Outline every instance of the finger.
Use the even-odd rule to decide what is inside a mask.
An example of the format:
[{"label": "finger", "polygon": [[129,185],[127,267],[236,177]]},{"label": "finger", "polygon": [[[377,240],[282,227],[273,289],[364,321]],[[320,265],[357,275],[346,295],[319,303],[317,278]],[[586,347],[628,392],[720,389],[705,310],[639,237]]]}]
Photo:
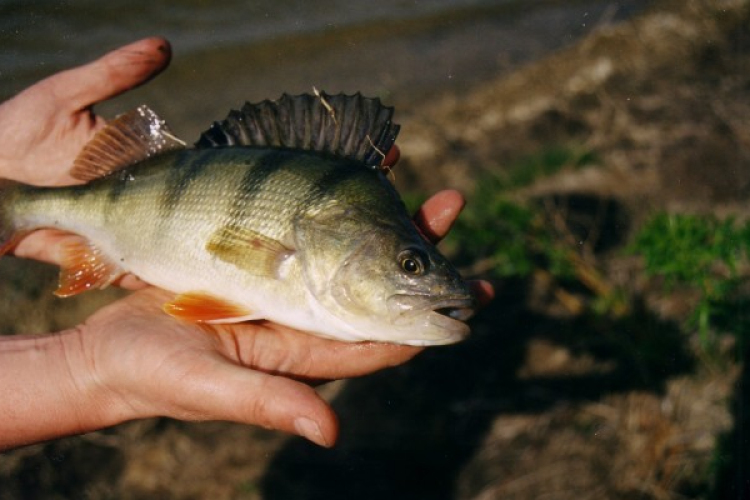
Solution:
[{"label": "finger", "polygon": [[62,231],[53,229],[42,229],[28,234],[19,241],[13,250],[13,254],[17,257],[37,260],[53,264],[59,265],[61,260],[61,249],[66,245],[74,244],[83,240],[82,237]]},{"label": "finger", "polygon": [[216,359],[212,370],[193,370],[194,376],[189,373],[181,380],[180,399],[185,401],[185,406],[173,412],[172,417],[190,420],[223,420],[259,426],[299,435],[321,446],[330,447],[335,443],[338,433],[338,420],[330,406],[308,385],[282,377],[258,372],[228,363],[225,358]]},{"label": "finger", "polygon": [[477,280],[469,282],[469,284],[480,308],[483,307],[493,300],[495,296],[495,291],[493,285],[489,282],[485,280]]},{"label": "finger", "polygon": [[92,62],[54,75],[41,83],[49,88],[53,88],[59,104],[76,111],[85,109],[96,103],[109,99],[146,82],[161,72],[168,65],[171,58],[171,49],[167,40],[157,37],[144,39],[112,51]]},{"label": "finger", "polygon": [[383,160],[383,165],[391,167],[396,164],[400,157],[400,149],[394,144],[388,152]]},{"label": "finger", "polygon": [[[309,355],[309,370],[305,373],[298,373],[303,377],[328,380],[357,377],[400,365],[410,360],[423,351],[423,347],[408,346],[374,342],[345,343],[333,341],[328,339],[317,339],[326,343],[318,342],[311,345],[308,351]],[[299,351],[293,351],[289,354],[300,355]]]},{"label": "finger", "polygon": [[416,356],[424,348],[409,346],[371,342],[352,343],[323,338],[265,321],[252,335],[248,333],[252,326],[244,325],[227,325],[216,330],[227,357],[235,358],[244,365],[267,372],[280,373],[300,379],[313,380],[327,380],[356,377],[402,364]]},{"label": "finger", "polygon": [[465,204],[465,199],[458,191],[452,190],[445,190],[437,193],[425,202],[417,213],[414,218],[415,222],[429,240],[435,243],[441,240],[449,231]]}]

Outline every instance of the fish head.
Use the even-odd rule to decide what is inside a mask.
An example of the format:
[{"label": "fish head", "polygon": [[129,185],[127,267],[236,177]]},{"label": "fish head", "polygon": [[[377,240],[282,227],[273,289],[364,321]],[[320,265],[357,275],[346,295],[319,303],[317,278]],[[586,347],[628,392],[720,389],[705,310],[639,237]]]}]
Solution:
[{"label": "fish head", "polygon": [[304,260],[306,280],[317,301],[339,321],[344,323],[353,334],[348,340],[371,340],[401,344],[423,346],[449,344],[460,341],[468,335],[470,329],[465,322],[472,316],[475,308],[475,299],[468,284],[444,256],[418,232],[410,220],[405,220],[401,223],[374,223],[370,220],[344,218],[338,220],[334,244],[322,245],[326,238],[321,234],[313,238],[317,243]]}]

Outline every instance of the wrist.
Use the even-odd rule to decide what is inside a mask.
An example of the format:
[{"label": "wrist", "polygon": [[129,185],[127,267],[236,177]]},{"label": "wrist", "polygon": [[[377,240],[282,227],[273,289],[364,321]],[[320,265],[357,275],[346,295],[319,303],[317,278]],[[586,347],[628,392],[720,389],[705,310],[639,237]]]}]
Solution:
[{"label": "wrist", "polygon": [[85,325],[52,335],[59,343],[59,353],[55,353],[60,365],[55,371],[64,374],[65,393],[69,407],[75,412],[81,433],[112,426],[137,417],[133,409],[119,393],[113,389],[114,385],[107,379],[108,369],[97,362],[97,333]]},{"label": "wrist", "polygon": [[0,407],[0,450],[60,437],[88,432],[111,426],[134,417],[130,417],[127,409],[98,378],[87,349],[87,332],[83,329],[73,329],[50,335],[26,335],[0,338],[0,386],[4,397]]}]

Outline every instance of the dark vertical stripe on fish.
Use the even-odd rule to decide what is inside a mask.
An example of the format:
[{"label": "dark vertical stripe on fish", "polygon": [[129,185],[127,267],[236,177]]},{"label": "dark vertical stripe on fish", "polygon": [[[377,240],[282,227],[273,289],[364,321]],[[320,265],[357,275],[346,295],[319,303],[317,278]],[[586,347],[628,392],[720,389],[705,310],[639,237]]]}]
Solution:
[{"label": "dark vertical stripe on fish", "polygon": [[90,187],[87,185],[77,185],[69,187],[69,191],[73,200],[78,200],[86,195],[90,192]]},{"label": "dark vertical stripe on fish", "polygon": [[108,201],[112,204],[115,204],[125,191],[130,180],[132,180],[132,176],[127,169],[113,174],[117,178],[113,178],[107,196]]},{"label": "dark vertical stripe on fish", "polygon": [[[372,175],[372,171],[363,164],[356,162],[350,162],[350,165],[345,165],[345,168],[332,168],[326,169],[318,178],[313,181],[310,191],[305,201],[307,205],[313,204],[315,200],[324,196],[328,193],[338,193],[338,188],[343,184],[357,177],[364,175]],[[350,161],[341,159],[341,163]]]},{"label": "dark vertical stripe on fish", "polygon": [[257,196],[271,177],[277,172],[285,162],[289,161],[291,155],[288,151],[278,150],[269,150],[268,152],[257,157],[251,168],[247,168],[237,188],[236,194],[232,204],[230,218],[234,221],[241,221],[247,216],[247,207],[251,205],[253,198]]},{"label": "dark vertical stripe on fish", "polygon": [[170,216],[177,206],[192,182],[211,164],[215,161],[216,155],[215,151],[209,150],[197,152],[191,150],[181,153],[175,158],[175,162],[169,170],[165,184],[165,190],[160,205],[162,217],[166,219]]}]

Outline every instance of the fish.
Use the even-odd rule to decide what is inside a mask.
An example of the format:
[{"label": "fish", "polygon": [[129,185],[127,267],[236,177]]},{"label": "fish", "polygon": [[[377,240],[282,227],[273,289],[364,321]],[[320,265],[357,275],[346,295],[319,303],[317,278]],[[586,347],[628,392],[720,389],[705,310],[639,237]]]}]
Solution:
[{"label": "fish", "polygon": [[466,338],[470,330],[467,321],[475,310],[475,296],[457,270],[416,227],[382,162],[401,128],[392,121],[393,108],[361,95],[316,93],[291,95],[246,105],[211,125],[191,147],[173,134],[166,122],[145,104],[112,120],[83,147],[69,171],[81,184],[62,187],[38,187],[5,181],[0,186],[0,255],[7,253],[22,236],[40,228],[57,228],[83,237],[63,249],[56,295],[66,297],[109,286],[127,272],[176,295],[162,310],[183,321],[202,323],[232,323],[265,319],[319,336],[349,342],[370,341],[419,346],[451,344]]}]

